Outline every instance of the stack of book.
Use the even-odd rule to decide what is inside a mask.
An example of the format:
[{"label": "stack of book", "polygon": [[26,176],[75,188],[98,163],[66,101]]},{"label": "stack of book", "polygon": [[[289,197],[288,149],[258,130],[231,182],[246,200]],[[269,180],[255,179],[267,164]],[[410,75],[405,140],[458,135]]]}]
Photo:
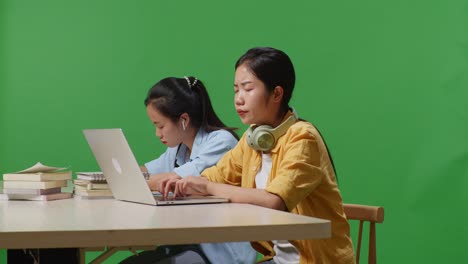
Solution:
[{"label": "stack of book", "polygon": [[44,201],[72,198],[72,193],[66,192],[62,192],[62,187],[68,187],[68,181],[72,179],[72,172],[64,168],[46,166],[39,162],[29,168],[16,172],[3,174],[3,193],[0,194],[0,200],[40,200]]},{"label": "stack of book", "polygon": [[74,186],[74,193],[76,198],[83,199],[98,199],[113,198],[112,193],[102,172],[77,172],[77,179],[73,180]]}]

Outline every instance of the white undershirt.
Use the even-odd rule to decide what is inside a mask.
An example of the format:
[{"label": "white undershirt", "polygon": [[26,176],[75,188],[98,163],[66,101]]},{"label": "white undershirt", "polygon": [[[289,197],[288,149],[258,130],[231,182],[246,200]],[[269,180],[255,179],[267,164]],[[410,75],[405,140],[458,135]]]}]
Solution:
[{"label": "white undershirt", "polygon": [[[275,256],[273,258],[274,262],[278,264],[292,264],[299,263],[299,253],[297,249],[290,243],[286,240],[273,240]],[[255,179],[256,189],[265,189],[267,185],[267,181],[271,171],[272,163],[271,154],[262,153],[262,162],[260,171],[257,174]]]}]

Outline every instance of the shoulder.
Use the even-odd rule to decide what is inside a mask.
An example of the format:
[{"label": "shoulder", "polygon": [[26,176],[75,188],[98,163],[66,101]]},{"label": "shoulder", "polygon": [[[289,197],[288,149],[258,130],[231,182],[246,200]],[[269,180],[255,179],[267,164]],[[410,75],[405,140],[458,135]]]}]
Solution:
[{"label": "shoulder", "polygon": [[320,135],[318,131],[314,125],[307,121],[301,120],[291,126],[288,130],[286,134],[289,134],[289,136],[294,137],[298,136],[300,137],[311,138],[315,138],[320,137]]},{"label": "shoulder", "polygon": [[233,140],[237,141],[237,139],[228,131],[224,129],[221,129],[217,130],[206,133],[206,136],[208,140],[211,139],[218,139]]},{"label": "shoulder", "polygon": [[323,151],[327,151],[325,142],[321,134],[317,128],[312,124],[308,121],[300,120],[290,127],[290,128],[286,134],[283,141],[282,141],[284,145],[301,144],[311,144],[315,145],[318,149],[322,149]]},{"label": "shoulder", "polygon": [[278,144],[281,140],[281,144],[285,146],[291,145],[302,144],[317,144],[318,146],[323,145],[323,139],[320,133],[316,127],[308,121],[300,120],[290,127],[286,133],[283,137],[279,139]]},{"label": "shoulder", "polygon": [[218,144],[226,144],[231,146],[232,147],[236,145],[237,144],[237,140],[229,131],[222,129],[221,129],[209,132],[205,132],[203,136],[202,143],[206,143],[213,144],[211,143]]},{"label": "shoulder", "polygon": [[163,154],[167,155],[174,156],[176,155],[179,148],[179,146],[174,146],[176,147],[168,147],[164,153]]}]

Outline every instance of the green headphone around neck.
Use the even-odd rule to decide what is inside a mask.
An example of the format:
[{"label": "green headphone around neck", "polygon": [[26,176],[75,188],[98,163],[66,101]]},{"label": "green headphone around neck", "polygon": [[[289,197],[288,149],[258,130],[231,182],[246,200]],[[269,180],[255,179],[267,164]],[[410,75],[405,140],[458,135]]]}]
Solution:
[{"label": "green headphone around neck", "polygon": [[278,126],[275,129],[268,125],[259,125],[261,126],[254,125],[250,127],[247,131],[247,137],[246,135],[247,144],[252,148],[256,150],[263,151],[268,151],[274,147],[279,137],[285,134],[289,127],[293,125],[298,119],[298,115],[292,107],[291,109],[293,114],[282,123]]}]

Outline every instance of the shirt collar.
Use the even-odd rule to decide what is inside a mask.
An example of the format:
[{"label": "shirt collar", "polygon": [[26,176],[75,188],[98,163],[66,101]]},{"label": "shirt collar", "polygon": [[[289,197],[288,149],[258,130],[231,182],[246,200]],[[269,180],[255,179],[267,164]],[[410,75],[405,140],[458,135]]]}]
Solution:
[{"label": "shirt collar", "polygon": [[[199,146],[203,144],[206,140],[208,135],[209,134],[203,130],[205,129],[200,128],[197,133],[194,140],[189,160],[190,161],[192,158],[198,156],[199,152]],[[188,149],[186,145],[182,144],[181,144],[179,149],[177,153],[176,154],[176,163],[180,166],[184,164],[188,161],[185,160],[187,149]]]},{"label": "shirt collar", "polygon": [[[271,153],[275,153],[277,152],[279,148],[278,139],[276,139],[276,141],[275,145],[270,151]],[[289,109],[287,113],[284,117],[281,122],[281,124],[288,118],[292,115],[293,115],[292,111],[290,110]],[[282,136],[284,136],[283,134]]]}]

